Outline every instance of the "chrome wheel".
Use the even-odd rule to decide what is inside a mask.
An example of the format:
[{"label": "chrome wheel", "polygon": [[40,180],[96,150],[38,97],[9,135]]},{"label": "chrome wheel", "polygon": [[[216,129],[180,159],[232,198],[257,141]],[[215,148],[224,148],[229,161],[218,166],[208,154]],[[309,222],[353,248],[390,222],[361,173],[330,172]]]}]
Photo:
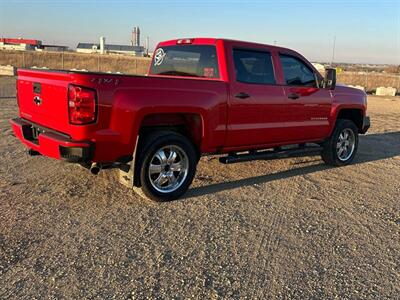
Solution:
[{"label": "chrome wheel", "polygon": [[148,177],[153,188],[162,193],[170,193],[178,189],[186,179],[188,173],[189,163],[188,156],[179,146],[173,145],[165,146],[156,151],[151,160],[148,170]]},{"label": "chrome wheel", "polygon": [[347,128],[343,130],[342,131],[339,135],[336,147],[337,156],[340,161],[345,161],[349,159],[352,155],[354,151],[355,147],[355,135],[354,133],[351,129]]}]

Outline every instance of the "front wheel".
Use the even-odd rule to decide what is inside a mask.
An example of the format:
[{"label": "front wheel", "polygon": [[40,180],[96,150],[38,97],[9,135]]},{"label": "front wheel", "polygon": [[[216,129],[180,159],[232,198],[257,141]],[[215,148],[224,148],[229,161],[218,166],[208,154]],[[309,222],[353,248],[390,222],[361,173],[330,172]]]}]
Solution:
[{"label": "front wheel", "polygon": [[148,137],[144,143],[142,155],[142,163],[140,169],[140,176],[142,188],[145,195],[151,199],[159,202],[177,199],[185,193],[193,180],[195,174],[197,162],[197,158],[195,150],[190,141],[184,136],[174,132],[159,132]]},{"label": "front wheel", "polygon": [[358,129],[352,121],[344,119],[338,119],[334,130],[330,138],[325,142],[323,146],[323,150],[321,156],[325,163],[330,165],[337,166],[343,166],[351,163],[354,158],[357,151],[358,145]]}]

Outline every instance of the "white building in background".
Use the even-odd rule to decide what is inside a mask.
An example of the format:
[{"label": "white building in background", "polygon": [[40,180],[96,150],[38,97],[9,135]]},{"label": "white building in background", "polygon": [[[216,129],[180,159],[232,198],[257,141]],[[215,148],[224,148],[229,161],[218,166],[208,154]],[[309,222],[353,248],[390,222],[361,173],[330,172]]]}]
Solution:
[{"label": "white building in background", "polygon": [[101,37],[99,43],[78,43],[76,51],[82,53],[100,53],[98,54],[112,53],[123,54],[137,56],[144,56],[145,50],[143,46],[120,45],[112,44],[106,44],[105,37]]}]

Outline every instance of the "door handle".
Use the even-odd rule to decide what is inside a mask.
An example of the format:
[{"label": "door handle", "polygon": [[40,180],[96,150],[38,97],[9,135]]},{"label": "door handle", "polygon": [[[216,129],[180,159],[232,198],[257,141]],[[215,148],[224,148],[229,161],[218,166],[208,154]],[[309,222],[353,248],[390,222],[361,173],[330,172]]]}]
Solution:
[{"label": "door handle", "polygon": [[296,93],[292,93],[288,95],[288,98],[294,100],[299,98],[300,96]]},{"label": "door handle", "polygon": [[236,98],[245,99],[250,97],[250,95],[246,93],[242,92],[239,93],[235,95]]}]

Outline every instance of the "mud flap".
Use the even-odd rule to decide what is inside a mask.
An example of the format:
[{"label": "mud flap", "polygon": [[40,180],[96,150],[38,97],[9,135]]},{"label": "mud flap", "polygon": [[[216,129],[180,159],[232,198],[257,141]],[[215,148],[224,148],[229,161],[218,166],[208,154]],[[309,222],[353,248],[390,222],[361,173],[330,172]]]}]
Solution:
[{"label": "mud flap", "polygon": [[119,168],[118,175],[119,182],[125,186],[131,189],[138,195],[143,198],[148,199],[142,191],[140,187],[135,186],[134,181],[135,183],[135,175],[136,151],[138,147],[139,137],[140,136],[137,136],[135,149],[133,153],[133,156],[132,161]]},{"label": "mud flap", "polygon": [[[119,168],[118,175],[119,182],[129,188],[131,188],[135,185],[133,185],[134,179],[134,174],[132,165],[134,165],[134,160],[126,164],[123,168],[121,167]],[[128,168],[129,166],[129,170]]]},{"label": "mud flap", "polygon": [[141,198],[148,199],[148,198],[143,192],[141,188],[134,185],[134,174],[132,164],[134,167],[134,158],[129,164],[129,170],[124,170],[120,168],[119,171],[118,178],[119,176],[119,182],[130,189],[134,191],[137,195],[141,197]]},{"label": "mud flap", "polygon": [[133,153],[132,160],[126,164],[125,164],[119,168],[119,175],[118,173],[119,182],[124,185],[130,188],[131,188],[135,187],[134,183],[135,175],[135,167],[136,157],[139,139],[139,134],[136,139],[135,148]]}]

